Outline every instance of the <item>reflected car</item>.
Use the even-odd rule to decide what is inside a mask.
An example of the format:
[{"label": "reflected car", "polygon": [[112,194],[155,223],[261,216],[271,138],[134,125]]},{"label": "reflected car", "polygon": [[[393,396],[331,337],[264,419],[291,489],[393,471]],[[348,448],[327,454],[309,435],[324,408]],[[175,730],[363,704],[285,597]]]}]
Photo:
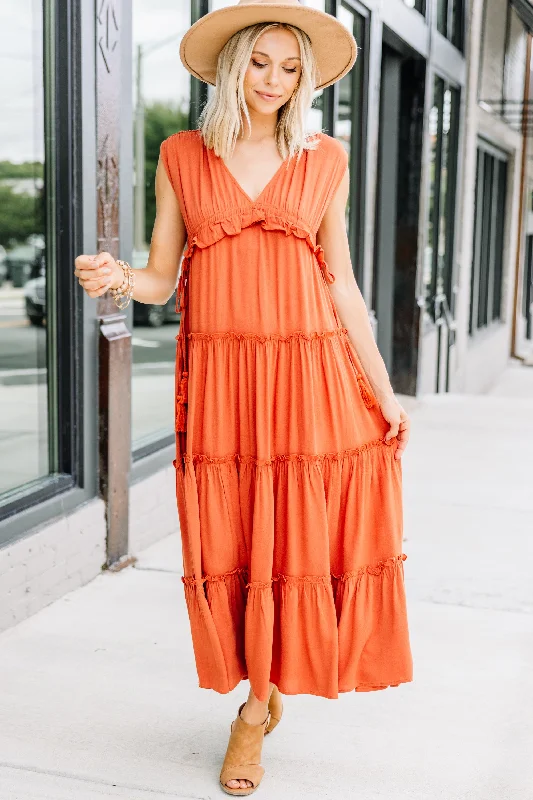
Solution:
[{"label": "reflected car", "polygon": [[14,248],[6,253],[5,261],[5,265],[7,269],[7,278],[11,280],[14,288],[19,288],[23,287],[28,279],[32,277],[32,272],[39,261],[45,248],[41,244],[36,241],[32,241]]},{"label": "reflected car", "polygon": [[[133,300],[133,319],[134,325],[146,325],[152,327],[159,327],[168,322],[176,323],[181,316],[175,312],[176,298],[176,290],[174,292],[165,305],[154,305],[141,303]],[[144,250],[134,250],[132,254],[132,261],[131,266],[135,269],[142,269],[146,267],[148,259],[149,252]]]},{"label": "reflected car", "polygon": [[8,274],[7,270],[6,259],[7,254],[5,248],[0,244],[0,288],[6,280]]},{"label": "reflected car", "polygon": [[37,263],[33,265],[30,274],[36,277],[30,277],[23,286],[23,293],[25,304],[26,315],[31,325],[38,327],[44,326],[45,318],[46,282],[45,258],[43,252]]}]

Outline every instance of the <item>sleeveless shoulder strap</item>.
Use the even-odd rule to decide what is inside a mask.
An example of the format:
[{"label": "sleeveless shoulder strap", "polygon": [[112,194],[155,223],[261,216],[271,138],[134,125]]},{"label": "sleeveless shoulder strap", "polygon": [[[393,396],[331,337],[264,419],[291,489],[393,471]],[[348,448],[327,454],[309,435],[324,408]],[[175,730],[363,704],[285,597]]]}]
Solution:
[{"label": "sleeveless shoulder strap", "polygon": [[203,149],[200,135],[197,130],[176,132],[162,142],[160,148],[160,156],[172,186],[177,196],[186,227],[189,232],[194,221],[194,209],[197,205],[197,198],[200,190],[203,156]]},{"label": "sleeveless shoulder strap", "polygon": [[341,142],[327,134],[318,133],[319,143],[316,149],[307,151],[308,164],[305,181],[307,185],[304,195],[304,205],[311,203],[311,207],[305,210],[313,222],[313,229],[318,229],[331,200],[336,192],[348,166],[348,155]]}]

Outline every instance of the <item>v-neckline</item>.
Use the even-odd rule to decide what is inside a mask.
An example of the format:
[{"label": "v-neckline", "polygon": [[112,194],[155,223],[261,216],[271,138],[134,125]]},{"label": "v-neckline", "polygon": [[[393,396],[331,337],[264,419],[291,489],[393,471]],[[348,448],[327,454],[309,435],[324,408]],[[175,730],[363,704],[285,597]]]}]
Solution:
[{"label": "v-neckline", "polygon": [[285,167],[291,156],[287,156],[281,163],[275,172],[256,198],[252,199],[248,193],[247,193],[221,157],[217,156],[218,160],[234,184],[246,199],[253,205],[259,202],[261,198],[274,182],[280,173],[283,167]]}]

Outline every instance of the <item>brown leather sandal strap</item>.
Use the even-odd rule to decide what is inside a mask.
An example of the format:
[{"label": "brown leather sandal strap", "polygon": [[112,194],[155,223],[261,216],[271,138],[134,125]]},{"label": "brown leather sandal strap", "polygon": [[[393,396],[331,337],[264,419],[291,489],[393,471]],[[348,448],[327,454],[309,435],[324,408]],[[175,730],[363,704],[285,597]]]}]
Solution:
[{"label": "brown leather sandal strap", "polygon": [[258,725],[252,725],[244,721],[239,713],[238,717],[234,720],[225,758],[220,775],[220,782],[225,785],[228,780],[236,779],[249,780],[257,787],[264,773],[264,769],[260,762],[265,729],[270,720],[270,711],[267,715],[265,722]]}]

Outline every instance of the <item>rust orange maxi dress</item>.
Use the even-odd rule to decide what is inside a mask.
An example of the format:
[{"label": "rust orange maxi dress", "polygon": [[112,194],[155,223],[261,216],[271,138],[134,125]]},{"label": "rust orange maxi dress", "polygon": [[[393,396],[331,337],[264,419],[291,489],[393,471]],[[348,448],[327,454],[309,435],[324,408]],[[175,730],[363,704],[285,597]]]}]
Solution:
[{"label": "rust orange maxi dress", "polygon": [[376,401],[355,350],[339,318],[327,285],[335,280],[316,241],[317,228],[348,164],[342,144],[322,133],[316,150],[304,152],[300,160],[286,159],[255,202],[245,193],[222,160],[204,145],[199,131],[182,131],[162,141],[161,156],[184,217],[188,236],[178,287],[177,309],[182,311],[176,362],[176,493],[182,540],[185,594],[200,687],[227,693],[247,677],[257,698],[267,700],[269,679],[285,694],[311,694],[336,699],[339,692],[376,690],[413,680],[404,587],[401,461],[394,459],[398,439],[383,441],[389,428]]}]

